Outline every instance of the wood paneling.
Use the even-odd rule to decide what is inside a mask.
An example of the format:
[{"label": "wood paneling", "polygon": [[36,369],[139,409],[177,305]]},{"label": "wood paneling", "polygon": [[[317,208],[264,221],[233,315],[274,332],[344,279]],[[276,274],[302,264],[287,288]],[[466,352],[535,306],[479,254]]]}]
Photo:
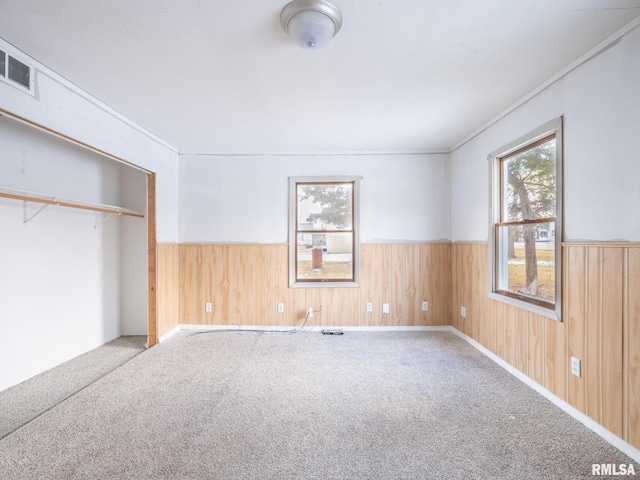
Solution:
[{"label": "wood paneling", "polygon": [[451,244],[447,243],[423,244],[421,248],[421,270],[422,290],[421,299],[429,302],[429,310],[421,313],[421,325],[443,325],[451,323],[451,300],[452,286],[451,263]]},{"label": "wood paneling", "polygon": [[544,362],[543,369],[543,386],[563,400],[567,401],[567,379],[569,362],[568,360],[566,344],[566,322],[558,322],[554,320],[545,319],[543,332],[544,354],[543,358]]},{"label": "wood paneling", "polygon": [[403,326],[407,324],[407,318],[404,313],[406,304],[405,299],[404,283],[405,277],[403,257],[404,250],[403,245],[395,244],[390,245],[391,255],[391,260],[389,273],[391,277],[391,293],[389,298],[383,301],[390,304],[389,324],[395,326]]},{"label": "wood paneling", "polygon": [[564,246],[565,269],[565,302],[563,316],[567,324],[567,365],[574,356],[582,361],[582,377],[568,374],[568,402],[619,436],[623,437],[622,389],[623,343],[623,288],[625,281],[623,264],[624,248],[620,246],[570,245]]},{"label": "wood paneling", "polygon": [[547,319],[527,311],[527,333],[526,368],[525,373],[539,384],[543,385],[544,346],[543,341],[543,332],[544,324]]},{"label": "wood paneling", "polygon": [[633,445],[640,449],[640,247],[627,249],[626,267],[625,304],[624,337],[625,335],[624,350],[625,354],[624,359],[624,395],[623,410],[625,414],[624,425],[624,438]]},{"label": "wood paneling", "polygon": [[600,295],[602,299],[602,392],[602,404],[603,426],[622,438],[622,427],[623,423],[622,402],[623,387],[622,382],[623,360],[623,320],[622,316],[623,306],[623,248],[602,248],[602,287]]},{"label": "wood paneling", "polygon": [[[490,313],[491,306],[487,296],[487,243],[460,243],[452,245],[452,266],[453,284],[452,301],[453,324],[456,328],[472,338],[478,341],[494,352],[497,347],[495,337],[497,319],[501,312]],[[466,318],[461,316],[460,307],[466,307]]]},{"label": "wood paneling", "polygon": [[[206,244],[201,245],[187,244],[179,246],[179,260],[180,324],[191,324],[299,326],[304,322],[309,308],[322,309],[307,323],[325,326],[417,326],[450,324],[451,288],[450,243],[403,243],[399,244],[362,244],[361,252],[360,288],[288,288],[288,245]],[[390,304],[390,314],[382,314],[382,303]],[[423,313],[420,306],[423,300],[429,302],[429,310]],[[277,303],[285,303],[285,313],[277,313]],[[206,302],[212,303],[212,312],[205,312]],[[372,303],[373,312],[366,312],[366,302]]]},{"label": "wood paneling", "polygon": [[371,302],[372,306],[381,306],[380,294],[381,295],[381,263],[379,248],[374,245],[362,245],[360,259],[360,275],[361,297],[362,305],[360,305],[361,317],[359,324],[363,326],[375,326],[379,325],[381,318],[380,310],[376,308],[371,312],[366,311],[366,304]]},{"label": "wood paneling", "polygon": [[401,298],[403,301],[404,315],[403,315],[405,323],[410,326],[422,325],[421,312],[422,293],[421,250],[421,246],[417,244],[405,246],[402,250],[403,263],[401,267],[403,274],[403,294]]},{"label": "wood paneling", "polygon": [[179,244],[157,244],[157,280],[158,284],[157,293],[157,312],[158,320],[157,335],[160,337],[167,333],[178,325],[180,313],[179,306]]},{"label": "wood paneling", "polygon": [[[489,299],[487,295],[487,245],[483,243],[457,243],[452,245],[452,301],[453,325],[489,349],[555,394],[634,446],[640,449],[640,247],[636,244],[612,243],[563,244],[563,321],[559,322]],[[570,359],[573,355],[582,361],[582,377],[570,375]],[[467,318],[460,317],[460,306],[467,306]]]},{"label": "wood paneling", "polygon": [[586,414],[586,385],[585,381],[589,359],[586,355],[586,307],[585,296],[587,285],[585,280],[587,247],[566,248],[564,254],[564,266],[567,270],[565,277],[567,280],[564,285],[565,289],[565,297],[563,316],[568,332],[568,358],[574,357],[581,359],[583,374],[580,378],[573,375],[569,375],[568,402]]},{"label": "wood paneling", "polygon": [[147,322],[147,345],[150,347],[156,344],[158,339],[157,328],[157,275],[156,226],[156,180],[154,172],[147,175],[147,249],[148,253],[147,260],[148,273],[147,278],[147,313],[148,317]]}]

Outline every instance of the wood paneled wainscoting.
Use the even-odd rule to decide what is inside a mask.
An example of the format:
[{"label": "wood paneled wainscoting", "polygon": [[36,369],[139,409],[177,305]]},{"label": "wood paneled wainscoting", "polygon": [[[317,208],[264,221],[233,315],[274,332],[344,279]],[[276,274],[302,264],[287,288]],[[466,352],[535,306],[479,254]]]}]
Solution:
[{"label": "wood paneled wainscoting", "polygon": [[178,326],[180,314],[179,305],[179,284],[180,276],[179,253],[179,244],[157,243],[157,334],[159,338]]},{"label": "wood paneled wainscoting", "polygon": [[[288,288],[288,245],[282,244],[158,244],[158,305],[159,309],[158,332],[161,336],[180,324],[277,326],[301,326],[310,307],[323,310],[313,318],[313,324],[320,326],[430,326],[451,325],[451,244],[447,242],[438,243],[421,242],[417,243],[370,243],[361,245],[360,272],[360,286],[352,288]],[[390,314],[382,314],[382,303],[390,303]],[[429,301],[429,311],[421,311],[421,301]],[[285,303],[285,311],[278,314],[277,303]],[[373,303],[373,312],[366,312],[367,302]],[[211,312],[205,310],[205,303],[211,303]]]},{"label": "wood paneled wainscoting", "polygon": [[[563,309],[561,323],[488,298],[488,248],[486,243],[453,243],[452,248],[452,299],[453,325],[559,397],[635,447],[640,449],[640,245],[621,243],[567,243],[563,245]],[[579,378],[570,374],[570,360],[572,356],[581,359],[583,375]],[[460,315],[460,305],[467,308],[466,319]]]}]

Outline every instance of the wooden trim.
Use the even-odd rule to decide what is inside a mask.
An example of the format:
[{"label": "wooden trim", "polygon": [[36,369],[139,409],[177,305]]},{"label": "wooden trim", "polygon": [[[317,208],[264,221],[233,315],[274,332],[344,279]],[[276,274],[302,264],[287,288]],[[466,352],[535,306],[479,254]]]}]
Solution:
[{"label": "wooden trim", "polygon": [[[384,245],[407,245],[416,244],[439,245],[450,245],[458,243],[465,244],[470,244],[477,243],[486,245],[488,242],[454,242],[442,240],[430,241],[414,240],[416,241],[393,241],[385,242],[381,241],[373,242],[360,242],[360,245],[369,245],[373,246]],[[180,242],[179,245],[221,245],[244,246],[288,246],[289,242],[269,242],[265,243],[257,242],[235,242],[225,241],[223,242]],[[157,242],[160,243],[175,243],[173,242]]]},{"label": "wooden trim", "polygon": [[148,323],[147,346],[151,347],[157,343],[157,256],[156,233],[156,180],[154,172],[147,175],[147,230],[148,234],[147,238],[148,260]]},{"label": "wooden trim", "polygon": [[[179,242],[179,245],[192,246],[225,246],[229,245],[234,246],[288,246],[288,242],[274,243],[245,242]],[[163,242],[166,243],[175,243],[173,242]],[[162,241],[158,243],[163,243]]]},{"label": "wooden trim", "polygon": [[451,241],[453,242],[449,242],[453,245],[464,245],[475,246],[473,245],[482,246],[486,246],[490,243],[487,241]]},{"label": "wooden trim", "polygon": [[429,241],[417,240],[413,241],[409,240],[402,241],[398,240],[399,241],[389,241],[387,242],[383,241],[361,242],[360,241],[361,245],[381,246],[384,245],[409,245],[416,244],[437,245],[450,245],[453,243],[450,241],[441,240]]},{"label": "wooden trim", "polygon": [[636,248],[640,247],[640,242],[609,241],[562,241],[562,247],[611,247],[632,248]]}]

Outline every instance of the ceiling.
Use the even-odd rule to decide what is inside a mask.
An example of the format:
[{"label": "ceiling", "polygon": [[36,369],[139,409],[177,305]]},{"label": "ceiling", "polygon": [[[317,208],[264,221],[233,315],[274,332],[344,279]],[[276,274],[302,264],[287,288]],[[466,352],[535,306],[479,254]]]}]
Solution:
[{"label": "ceiling", "polygon": [[308,52],[298,47],[286,36],[279,23],[279,13],[288,0],[0,0],[0,37],[185,153],[242,154],[429,152],[446,151],[639,15],[640,0],[333,0],[343,13],[342,31],[323,49]]}]

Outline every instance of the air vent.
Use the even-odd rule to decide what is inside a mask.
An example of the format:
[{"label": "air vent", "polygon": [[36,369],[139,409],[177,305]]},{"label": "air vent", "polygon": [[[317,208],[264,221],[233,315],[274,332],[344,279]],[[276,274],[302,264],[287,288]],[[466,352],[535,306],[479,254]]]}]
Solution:
[{"label": "air vent", "polygon": [[31,92],[32,84],[32,68],[25,63],[4,51],[0,50],[0,79],[5,81],[10,84],[19,86]]}]

